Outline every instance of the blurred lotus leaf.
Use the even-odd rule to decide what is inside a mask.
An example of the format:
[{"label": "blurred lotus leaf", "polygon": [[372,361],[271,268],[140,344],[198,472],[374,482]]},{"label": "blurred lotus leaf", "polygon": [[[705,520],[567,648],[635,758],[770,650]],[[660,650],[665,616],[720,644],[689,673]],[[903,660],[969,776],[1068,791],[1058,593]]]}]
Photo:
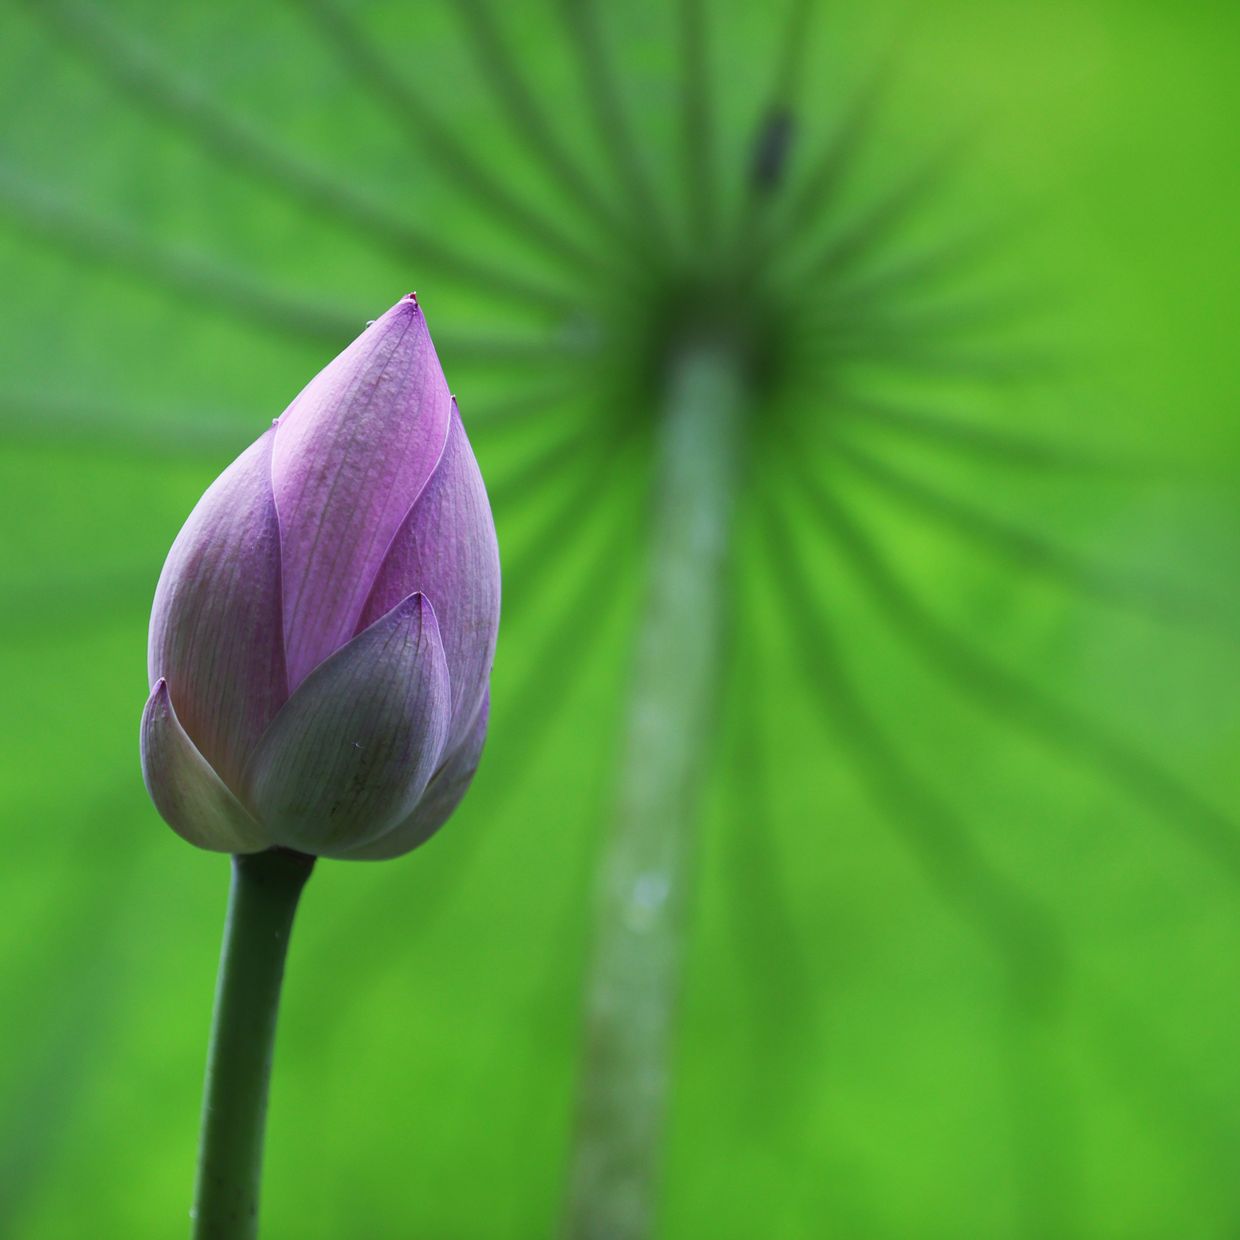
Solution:
[{"label": "blurred lotus leaf", "polygon": [[912,3],[801,4],[301,0],[276,5],[30,0],[4,17],[0,173],[0,489],[5,497],[3,803],[9,827],[0,885],[0,1230],[13,1237],[158,1236],[184,1214],[226,865],[180,844],[148,807],[133,757],[150,599],[165,551],[199,493],[375,311],[416,287],[492,495],[506,578],[487,759],[452,831],[392,866],[320,866],[292,954],[269,1130],[265,1215],[271,1236],[529,1236],[550,1234],[562,1214],[594,883],[641,607],[660,392],[669,345],[702,324],[745,345],[749,378],[720,711],[701,822],[658,1233],[666,1237],[1220,1237],[1235,1234],[1240,966],[1239,422],[1235,416],[1237,37],[1236,5]]}]

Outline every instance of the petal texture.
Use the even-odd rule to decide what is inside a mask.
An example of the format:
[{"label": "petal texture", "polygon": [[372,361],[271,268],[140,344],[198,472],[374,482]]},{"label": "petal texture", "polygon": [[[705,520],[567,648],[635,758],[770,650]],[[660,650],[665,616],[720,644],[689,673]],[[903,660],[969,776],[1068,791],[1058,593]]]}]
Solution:
[{"label": "petal texture", "polygon": [[433,607],[417,593],[402,602],[313,670],[291,697],[262,740],[247,779],[251,806],[274,842],[316,855],[331,856],[377,837],[411,812],[441,760],[450,719],[450,691],[448,673]]},{"label": "petal texture", "polygon": [[242,772],[259,739],[287,696],[283,648],[279,530],[270,482],[270,469],[275,430],[269,430],[218,477],[195,507],[168,554],[156,591],[149,634],[148,668],[151,685],[164,678],[181,724],[208,763],[235,792],[240,792]]},{"label": "petal texture", "polygon": [[494,654],[500,609],[500,568],[495,530],[485,487],[454,401],[445,452],[433,475],[392,542],[363,613],[363,623],[372,622],[413,591],[421,591],[432,601],[439,624],[452,683],[453,722],[446,751],[453,752],[471,731],[485,694]]},{"label": "petal texture", "polygon": [[392,858],[408,852],[426,842],[453,813],[469,788],[479,763],[486,736],[490,702],[485,696],[471,730],[464,741],[435,774],[416,808],[404,821],[367,845],[341,854],[344,859],[379,860]]},{"label": "petal texture", "polygon": [[173,708],[166,680],[158,679],[146,705],[141,721],[140,746],[143,777],[150,796],[163,819],[182,837],[201,848],[230,853],[260,851],[268,846],[260,828],[201,754],[182,727]]},{"label": "petal texture", "polygon": [[364,605],[391,542],[439,462],[448,433],[452,401],[420,307],[410,295],[388,311],[310,382],[280,418],[272,460],[272,482],[281,530],[285,649],[290,689],[295,689],[312,670],[356,633]]}]

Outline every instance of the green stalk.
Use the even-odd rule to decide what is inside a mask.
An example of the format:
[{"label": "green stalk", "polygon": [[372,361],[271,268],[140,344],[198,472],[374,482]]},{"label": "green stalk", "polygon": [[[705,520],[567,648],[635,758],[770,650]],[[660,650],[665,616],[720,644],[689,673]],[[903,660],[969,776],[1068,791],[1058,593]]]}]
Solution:
[{"label": "green stalk", "polygon": [[193,1214],[195,1240],[249,1240],[257,1235],[262,1151],[275,1030],[288,941],[300,894],[313,866],[315,858],[279,849],[251,855],[235,856],[216,995],[215,1013],[208,1055],[198,1175]]},{"label": "green stalk", "polygon": [[727,561],[747,395],[743,359],[724,339],[705,338],[685,345],[672,357],[659,433],[657,478],[648,559],[649,576],[633,669],[628,719],[613,820],[603,851],[593,960],[586,984],[583,1060],[568,1189],[566,1233],[572,1240],[641,1240],[653,1227],[694,857],[695,820],[721,675],[727,592]]}]

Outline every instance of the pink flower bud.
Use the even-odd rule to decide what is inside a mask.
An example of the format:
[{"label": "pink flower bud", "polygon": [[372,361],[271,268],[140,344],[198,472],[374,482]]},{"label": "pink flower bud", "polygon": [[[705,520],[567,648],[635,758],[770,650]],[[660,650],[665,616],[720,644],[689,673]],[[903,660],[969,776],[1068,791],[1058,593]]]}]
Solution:
[{"label": "pink flower bud", "polygon": [[141,749],[145,782],[158,811],[181,836],[206,849],[246,853],[281,846],[324,857],[379,858],[400,855],[426,840],[456,808],[477,766],[486,731],[489,677],[498,627],[500,578],[496,538],[485,488],[416,299],[410,294],[380,318],[309,383],[275,424],[221,475],[200,500],[172,546],[157,587],[151,619],[148,664],[152,691],[142,718]]}]

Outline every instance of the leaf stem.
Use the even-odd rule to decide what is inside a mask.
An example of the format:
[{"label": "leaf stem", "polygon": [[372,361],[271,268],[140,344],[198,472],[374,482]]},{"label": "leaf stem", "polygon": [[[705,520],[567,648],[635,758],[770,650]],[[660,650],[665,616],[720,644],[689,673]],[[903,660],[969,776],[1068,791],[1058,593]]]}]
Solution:
[{"label": "leaf stem", "polygon": [[686,908],[692,884],[696,808],[712,731],[728,603],[725,577],[747,397],[745,355],[724,336],[689,340],[671,355],[658,445],[659,463],[649,540],[647,592],[633,668],[625,742],[610,833],[603,846],[594,951],[586,986],[583,1059],[567,1201],[566,1234],[573,1240],[639,1240],[653,1227],[686,927]]},{"label": "leaf stem", "polygon": [[277,1015],[289,935],[300,895],[315,858],[280,848],[257,854],[234,856],[206,1076],[200,1152],[194,1210],[194,1240],[250,1240],[257,1235],[263,1139]]}]

